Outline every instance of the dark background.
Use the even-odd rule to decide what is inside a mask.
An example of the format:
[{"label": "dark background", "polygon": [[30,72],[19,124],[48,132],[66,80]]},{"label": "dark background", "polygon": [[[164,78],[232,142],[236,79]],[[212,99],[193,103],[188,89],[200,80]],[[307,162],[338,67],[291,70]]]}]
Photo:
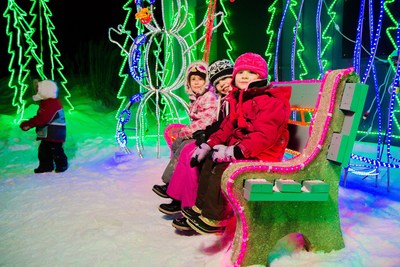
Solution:
[{"label": "dark background", "polygon": [[[99,42],[104,41],[108,42],[108,28],[116,28],[118,24],[122,24],[126,15],[122,8],[127,0],[117,0],[100,2],[92,0],[54,0],[47,3],[53,15],[51,20],[55,26],[54,32],[58,41],[57,47],[61,53],[61,61],[68,57],[72,57],[84,43],[91,41]],[[0,78],[9,75],[7,67],[10,60],[10,56],[7,51],[8,41],[8,37],[6,33],[7,20],[3,16],[7,6],[7,0],[2,0],[0,4],[1,15],[0,22]],[[31,1],[26,0],[22,1],[16,1],[19,6],[28,12],[31,5]]]},{"label": "dark background", "polygon": [[[342,31],[344,35],[353,40],[356,40],[358,20],[360,9],[360,0],[345,0],[343,6],[343,12]],[[393,23],[384,12],[382,20],[382,27],[379,42],[375,56],[384,58],[391,54],[394,49],[385,31],[389,27],[393,27]],[[342,38],[342,58],[353,58],[354,50],[354,43],[347,40],[348,39]],[[400,19],[400,0],[391,4],[389,9],[395,19]],[[380,1],[373,1],[373,13],[375,18],[374,27],[377,27],[378,23],[380,5]],[[364,17],[363,26],[364,32],[367,32],[369,28],[369,20],[367,19],[369,15],[369,9],[367,1],[364,11]],[[370,46],[370,35],[364,33],[362,45],[368,49]],[[362,49],[362,57],[368,57],[369,55]]]}]

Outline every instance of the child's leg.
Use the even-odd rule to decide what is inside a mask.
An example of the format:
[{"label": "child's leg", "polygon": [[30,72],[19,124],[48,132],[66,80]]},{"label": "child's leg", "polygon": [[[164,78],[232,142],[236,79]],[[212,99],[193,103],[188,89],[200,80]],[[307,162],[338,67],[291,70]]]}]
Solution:
[{"label": "child's leg", "polygon": [[179,160],[180,154],[182,150],[188,143],[193,142],[193,140],[191,139],[185,139],[187,140],[182,140],[179,144],[175,145],[176,147],[174,151],[173,150],[173,155],[168,164],[162,175],[162,179],[165,184],[168,184],[170,181],[173,173]]},{"label": "child's leg", "polygon": [[231,217],[230,207],[227,206],[227,202],[221,190],[221,179],[223,173],[230,163],[219,163],[213,166],[207,181],[208,183],[207,191],[203,194],[202,211],[202,215],[210,219],[217,220],[223,220]]},{"label": "child's leg", "polygon": [[171,177],[170,184],[169,182],[167,193],[171,198],[176,199],[181,201],[182,207],[191,207],[194,205],[196,198],[198,181],[199,173],[197,167],[191,168],[190,166],[190,162],[193,152],[196,148],[195,140],[190,141],[192,142],[186,144],[182,150],[180,154],[179,160]]},{"label": "child's leg", "polygon": [[41,142],[38,149],[38,154],[39,164],[38,168],[34,170],[35,173],[52,172],[54,168],[52,154],[51,148],[51,144],[49,142],[45,141],[41,141]]},{"label": "child's leg", "polygon": [[195,205],[201,210],[204,204],[206,195],[212,174],[212,171],[215,164],[211,158],[209,154],[205,159],[201,166],[200,175],[199,173],[198,189],[197,189]]},{"label": "child's leg", "polygon": [[54,142],[52,146],[52,154],[54,162],[56,166],[56,172],[63,172],[68,169],[68,160],[66,155],[64,152],[63,147],[63,143],[58,143]]}]

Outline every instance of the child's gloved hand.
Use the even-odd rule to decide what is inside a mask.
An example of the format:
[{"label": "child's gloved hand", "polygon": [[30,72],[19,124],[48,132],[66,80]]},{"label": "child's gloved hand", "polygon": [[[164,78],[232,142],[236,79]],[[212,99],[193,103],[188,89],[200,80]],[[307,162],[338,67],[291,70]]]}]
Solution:
[{"label": "child's gloved hand", "polygon": [[198,165],[202,162],[208,153],[211,149],[209,145],[206,143],[202,143],[201,145],[194,150],[190,163],[190,167],[194,167]]},{"label": "child's gloved hand", "polygon": [[235,160],[234,153],[234,146],[216,145],[213,148],[213,152],[212,157],[213,161],[219,163],[226,162],[230,162],[234,160]]},{"label": "child's gloved hand", "polygon": [[197,140],[196,141],[196,145],[199,146],[203,143],[207,142],[206,141],[206,140],[205,136],[206,138],[205,131],[203,130],[199,130],[193,133],[193,139]]},{"label": "child's gloved hand", "polygon": [[28,125],[28,122],[24,121],[26,122],[22,122],[20,125],[20,127],[23,131],[27,131],[32,128]]}]

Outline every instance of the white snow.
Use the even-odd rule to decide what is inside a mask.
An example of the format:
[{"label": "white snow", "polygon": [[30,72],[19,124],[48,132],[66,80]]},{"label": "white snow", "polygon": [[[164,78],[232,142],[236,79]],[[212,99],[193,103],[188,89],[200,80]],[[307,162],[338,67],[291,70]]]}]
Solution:
[{"label": "white snow", "polygon": [[[0,266],[163,266],[168,267],[191,266],[229,266],[229,245],[214,254],[205,253],[204,249],[219,241],[216,235],[181,235],[170,225],[174,216],[166,216],[158,211],[158,204],[170,202],[155,195],[151,189],[154,184],[161,184],[161,175],[169,159],[169,151],[165,145],[161,145],[161,157],[157,159],[156,146],[144,146],[144,158],[138,157],[131,139],[133,155],[121,159],[118,155],[120,150],[114,138],[116,124],[115,111],[107,113],[94,110],[91,104],[76,105],[74,112],[67,114],[68,134],[65,149],[71,167],[64,173],[33,174],[33,169],[37,167],[37,146],[34,129],[24,133],[14,122],[15,116],[0,114],[2,129],[0,134]],[[349,175],[347,187],[340,186],[339,194],[340,215],[346,248],[329,253],[302,253],[284,257],[274,262],[272,266],[375,266],[385,267],[400,266],[400,236],[399,171],[391,170],[391,192],[386,192],[386,175],[382,173],[375,188],[375,178]],[[355,145],[355,151],[375,153],[375,144],[361,143]],[[36,111],[37,106],[32,104],[26,112],[33,115]]]}]

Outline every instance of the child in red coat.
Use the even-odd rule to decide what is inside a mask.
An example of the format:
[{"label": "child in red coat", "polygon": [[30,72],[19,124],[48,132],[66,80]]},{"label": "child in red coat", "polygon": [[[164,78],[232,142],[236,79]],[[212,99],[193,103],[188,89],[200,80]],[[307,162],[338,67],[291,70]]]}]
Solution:
[{"label": "child in red coat", "polygon": [[222,174],[231,162],[242,159],[270,161],[269,162],[282,160],[289,137],[287,126],[290,114],[290,105],[291,87],[273,87],[268,82],[268,67],[266,62],[260,55],[252,53],[245,53],[237,58],[234,65],[231,98],[229,99],[230,113],[223,121],[219,129],[210,136],[207,141],[199,146],[193,153],[193,160],[200,162],[204,160],[200,175],[196,201],[194,207],[186,207],[182,209],[182,214],[187,218],[187,222],[192,229],[203,234],[218,233],[224,231],[226,222],[231,216],[231,211],[221,190],[221,182]]},{"label": "child in red coat", "polygon": [[37,94],[33,96],[33,101],[40,101],[39,108],[36,115],[27,121],[22,122],[20,125],[21,130],[27,131],[32,128],[36,127],[37,140],[41,140],[38,150],[39,166],[33,171],[36,173],[52,172],[55,166],[55,172],[65,172],[68,168],[68,160],[63,148],[63,144],[66,138],[66,124],[63,107],[58,95],[58,87],[56,82],[49,80],[39,81],[35,79],[34,86]]}]

